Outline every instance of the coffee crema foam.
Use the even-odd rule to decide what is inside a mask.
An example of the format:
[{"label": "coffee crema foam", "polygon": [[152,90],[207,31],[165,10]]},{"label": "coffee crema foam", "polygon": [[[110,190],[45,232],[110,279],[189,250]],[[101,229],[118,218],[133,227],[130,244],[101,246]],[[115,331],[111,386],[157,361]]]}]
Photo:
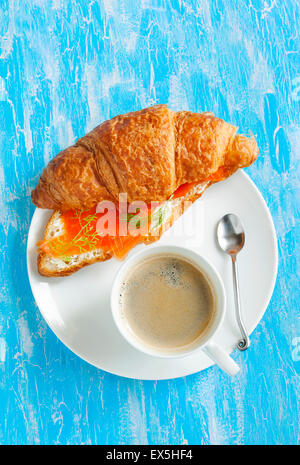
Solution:
[{"label": "coffee crema foam", "polygon": [[191,262],[175,254],[160,254],[162,255],[147,258],[135,265],[126,277],[121,286],[119,300],[123,317],[127,320],[129,329],[142,343],[161,350],[167,350],[176,349],[187,346],[205,335],[212,325],[215,317],[215,300],[211,285],[203,273]]}]

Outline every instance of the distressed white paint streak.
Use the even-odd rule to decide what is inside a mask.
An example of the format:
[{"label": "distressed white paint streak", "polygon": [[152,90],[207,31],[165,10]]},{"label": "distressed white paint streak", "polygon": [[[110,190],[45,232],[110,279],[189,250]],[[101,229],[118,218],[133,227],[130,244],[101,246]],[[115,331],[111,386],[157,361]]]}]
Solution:
[{"label": "distressed white paint streak", "polygon": [[118,9],[118,4],[116,0],[102,0],[105,11],[108,15],[112,15],[113,16],[117,15]]},{"label": "distressed white paint streak", "polygon": [[[116,68],[109,73],[108,74],[104,74],[102,84],[102,88],[101,86],[103,96],[109,96],[109,90],[118,84],[125,81],[121,77],[118,69]],[[126,80],[127,83],[129,81],[127,80]]]},{"label": "distressed white paint streak", "polygon": [[[0,56],[0,59],[5,59],[11,53],[13,44],[13,40],[16,33],[15,10],[14,2],[8,2],[9,7],[8,14],[9,18],[8,25],[8,27],[6,31],[5,30],[3,36],[1,33],[0,38],[0,50],[2,50],[2,52]],[[0,18],[4,14],[4,10],[3,9],[1,12]]]},{"label": "distressed white paint streak", "polygon": [[18,326],[21,342],[22,347],[22,351],[29,357],[30,359],[33,353],[33,345],[34,347],[31,337],[31,332],[29,331],[28,324],[24,317],[22,315],[18,320]]},{"label": "distressed white paint streak", "polygon": [[6,86],[4,78],[0,77],[0,101],[5,101],[6,99]]},{"label": "distressed white paint streak", "polygon": [[31,151],[33,147],[32,134],[30,125],[30,121],[31,113],[28,105],[25,105],[24,108],[24,129],[25,145],[27,154]]},{"label": "distressed white paint streak", "polygon": [[[2,164],[0,164],[0,210],[1,214],[0,218],[0,222],[5,232],[6,236],[8,235],[9,228],[12,228],[16,230],[17,226],[17,219],[16,215],[11,214],[9,207],[9,202],[11,198],[11,193],[7,191],[5,184],[4,168]],[[1,137],[0,138],[1,143]],[[1,132],[0,135],[1,136]]]},{"label": "distressed white paint streak", "polygon": [[66,131],[67,141],[67,145],[71,145],[74,141],[74,135],[71,121],[70,120],[66,122]]},{"label": "distressed white paint streak", "polygon": [[149,94],[153,96],[154,100],[156,100],[155,82],[155,76],[154,72],[153,65],[154,64],[150,63],[150,90]]},{"label": "distressed white paint streak", "polygon": [[259,96],[267,92],[274,93],[275,89],[274,90],[273,74],[266,60],[263,56],[261,52],[255,49],[253,42],[245,38],[244,42],[246,50],[248,54],[250,63],[252,68],[250,78],[250,88],[254,89]]},{"label": "distressed white paint streak", "polygon": [[138,37],[138,36],[137,32],[133,31],[129,32],[128,33],[123,39],[124,45],[127,52],[128,53],[133,53],[136,49],[136,45]]},{"label": "distressed white paint streak", "polygon": [[6,341],[2,336],[0,339],[0,363],[4,363],[6,358],[6,350],[7,348]]},{"label": "distressed white paint streak", "polygon": [[262,18],[264,18],[271,12],[275,5],[276,7],[277,2],[276,0],[272,0],[268,6],[268,4],[265,0],[264,5],[264,9],[262,11]]},{"label": "distressed white paint streak", "polygon": [[0,164],[0,185],[3,190],[4,186],[5,178],[4,175],[4,168],[2,164]]},{"label": "distressed white paint streak", "polygon": [[99,81],[97,76],[97,72],[96,65],[92,63],[86,63],[84,69],[84,83],[86,87],[88,106],[90,118],[87,122],[87,130],[91,129],[100,119],[99,105],[100,95],[100,86]]},{"label": "distressed white paint streak", "polygon": [[[61,114],[57,117],[57,136],[59,147],[62,149],[66,147],[70,144],[74,137],[72,132],[70,128],[71,123],[66,118],[66,117]],[[70,140],[71,137],[71,142]]]},{"label": "distressed white paint streak", "polygon": [[52,147],[48,140],[46,138],[45,140],[43,149],[43,153],[44,165],[46,166],[50,160],[51,159],[53,158]]},{"label": "distressed white paint streak", "polygon": [[62,6],[63,0],[52,0],[52,9],[57,10],[62,8]]},{"label": "distressed white paint streak", "polygon": [[188,107],[188,102],[185,90],[185,88],[182,82],[183,78],[181,80],[179,76],[173,74],[170,76],[169,83],[169,97],[168,101],[170,108],[176,110],[183,109],[187,109]]},{"label": "distressed white paint streak", "polygon": [[148,444],[147,433],[146,421],[145,410],[145,402],[143,390],[141,392],[141,396],[142,398],[140,402],[137,397],[136,392],[129,392],[128,403],[130,407],[129,411],[130,413],[130,419],[131,433],[134,437],[134,444],[141,444],[145,445]]}]

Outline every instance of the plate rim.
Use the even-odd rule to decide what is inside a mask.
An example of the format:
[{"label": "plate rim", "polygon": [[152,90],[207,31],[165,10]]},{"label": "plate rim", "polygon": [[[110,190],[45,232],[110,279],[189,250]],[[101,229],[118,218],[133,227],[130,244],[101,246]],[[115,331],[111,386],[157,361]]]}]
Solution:
[{"label": "plate rim", "polygon": [[[32,294],[39,311],[45,321],[50,329],[62,344],[68,348],[75,355],[88,364],[106,373],[127,379],[133,379],[145,381],[161,381],[181,378],[202,372],[216,364],[212,361],[205,367],[190,373],[176,376],[158,377],[133,377],[120,374],[115,371],[109,371],[93,363],[75,350],[69,346],[69,344],[62,340],[58,335],[45,314],[41,309],[39,303],[39,298],[33,284],[33,271],[31,267],[30,260],[29,239],[34,217],[36,216],[41,209],[36,207],[31,218],[30,224],[27,237],[26,252],[27,273]],[[262,205],[270,227],[272,239],[272,247],[275,253],[274,258],[274,265],[272,271],[272,279],[270,282],[268,293],[266,293],[264,304],[261,311],[258,314],[258,319],[256,323],[251,325],[249,332],[249,336],[256,329],[263,317],[271,300],[274,290],[278,273],[278,246],[276,230],[271,213],[265,200],[262,194],[254,182],[248,174],[242,170],[238,170],[234,175],[238,175],[244,177],[249,182],[251,189],[255,191]]]}]

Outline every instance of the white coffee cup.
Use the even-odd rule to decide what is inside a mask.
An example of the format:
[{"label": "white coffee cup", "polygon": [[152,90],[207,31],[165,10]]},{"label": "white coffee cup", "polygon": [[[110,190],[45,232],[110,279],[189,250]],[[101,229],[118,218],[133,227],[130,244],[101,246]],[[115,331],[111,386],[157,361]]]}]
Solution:
[{"label": "white coffee cup", "polygon": [[[231,357],[218,345],[214,341],[214,337],[217,331],[221,326],[224,319],[226,308],[226,296],[224,286],[219,274],[213,266],[206,260],[195,252],[189,249],[181,247],[168,245],[162,245],[148,248],[134,255],[130,258],[126,260],[119,270],[114,280],[111,293],[111,305],[113,317],[117,327],[124,338],[136,349],[149,355],[165,358],[176,358],[186,356],[201,350],[207,355],[223,370],[228,374],[232,376],[239,372],[239,367]],[[214,319],[210,328],[205,334],[200,336],[187,346],[167,350],[163,350],[148,345],[135,335],[131,329],[122,310],[119,300],[121,286],[130,270],[146,258],[157,256],[167,253],[174,254],[183,259],[186,259],[202,272],[210,284],[214,296],[216,309]]]}]

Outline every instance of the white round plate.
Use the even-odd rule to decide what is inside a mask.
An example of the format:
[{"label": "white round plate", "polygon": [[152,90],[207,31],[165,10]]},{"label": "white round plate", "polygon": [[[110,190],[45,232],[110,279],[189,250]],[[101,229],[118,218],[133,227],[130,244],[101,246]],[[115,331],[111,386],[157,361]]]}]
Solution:
[{"label": "white round plate", "polygon": [[[126,342],[115,327],[110,307],[110,292],[114,277],[122,263],[114,259],[87,267],[68,277],[58,278],[48,278],[38,275],[37,264],[36,242],[42,238],[45,226],[51,214],[49,210],[36,209],[30,226],[27,251],[28,273],[33,295],[44,318],[57,337],[73,352],[89,363],[108,372],[125,377],[148,380],[168,379],[185,376],[205,369],[214,363],[202,352],[182,358],[171,360],[157,358],[140,353]],[[213,263],[222,276],[227,292],[228,302],[226,318],[215,339],[229,354],[233,351],[240,335],[235,319],[232,286],[231,261],[218,247],[216,240],[216,226],[219,219],[226,213],[236,213],[242,220],[246,233],[245,246],[238,258],[239,275],[243,317],[247,330],[251,333],[260,321],[269,303],[275,283],[277,271],[277,249],[276,234],[270,213],[261,195],[254,184],[244,172],[239,171],[227,180],[210,187],[204,194],[176,223],[158,242],[146,247],[155,247],[159,244],[173,244],[191,248]],[[145,246],[140,245],[130,252],[130,256]]]}]

